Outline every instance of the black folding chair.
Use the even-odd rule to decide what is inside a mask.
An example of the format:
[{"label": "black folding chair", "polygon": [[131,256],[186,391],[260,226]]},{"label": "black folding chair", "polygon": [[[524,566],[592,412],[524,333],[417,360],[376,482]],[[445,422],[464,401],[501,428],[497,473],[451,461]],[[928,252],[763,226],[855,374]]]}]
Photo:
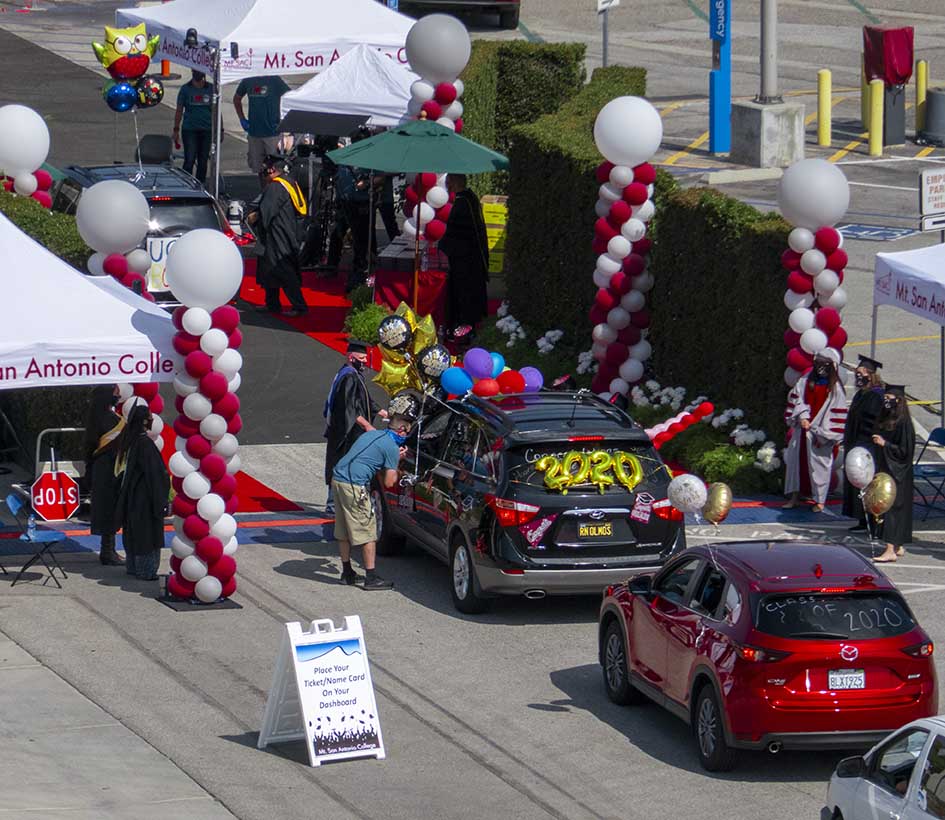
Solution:
[{"label": "black folding chair", "polygon": [[[922,505],[925,509],[923,520],[927,519],[930,512],[935,509],[945,514],[945,509],[935,506],[939,498],[945,503],[945,462],[926,464],[920,463],[927,448],[930,444],[937,447],[945,447],[945,427],[940,427],[932,430],[920,451],[914,465],[913,474],[915,488],[922,499]],[[928,496],[919,486],[918,481],[923,481],[928,484],[931,489]]]},{"label": "black folding chair", "polygon": [[[29,568],[38,561],[44,565],[55,583],[61,589],[62,585],[54,574],[54,569],[58,569],[65,580],[68,576],[58,561],[52,547],[66,538],[65,532],[50,530],[38,530],[30,534],[28,527],[28,520],[31,510],[23,499],[15,493],[10,493],[6,498],[6,504],[21,530],[20,540],[33,544],[39,547],[33,556],[26,562],[12,582],[11,587],[15,585]],[[48,578],[43,581],[43,586],[48,582]],[[47,562],[47,558],[51,560],[52,566]]]}]

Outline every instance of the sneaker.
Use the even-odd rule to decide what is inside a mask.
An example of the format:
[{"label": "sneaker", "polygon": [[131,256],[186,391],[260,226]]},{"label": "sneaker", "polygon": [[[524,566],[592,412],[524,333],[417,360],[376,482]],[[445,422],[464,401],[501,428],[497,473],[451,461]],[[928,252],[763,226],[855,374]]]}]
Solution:
[{"label": "sneaker", "polygon": [[363,578],[352,569],[343,569],[340,579],[341,583],[348,585],[354,585]]},{"label": "sneaker", "polygon": [[365,590],[387,590],[392,589],[394,585],[392,581],[386,580],[374,573],[371,577],[365,577],[363,588]]}]

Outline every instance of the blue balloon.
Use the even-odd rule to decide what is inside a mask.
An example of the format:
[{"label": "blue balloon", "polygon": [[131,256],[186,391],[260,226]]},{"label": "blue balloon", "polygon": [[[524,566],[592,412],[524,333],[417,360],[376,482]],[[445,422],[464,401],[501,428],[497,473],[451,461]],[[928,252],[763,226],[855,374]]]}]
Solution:
[{"label": "blue balloon", "polygon": [[490,354],[493,364],[493,368],[491,376],[494,379],[498,377],[503,371],[506,366],[504,358],[500,353],[492,352]]},{"label": "blue balloon", "polygon": [[450,394],[463,396],[473,387],[473,379],[462,367],[452,366],[444,371],[440,378],[440,383],[443,390]]},{"label": "blue balloon", "polygon": [[106,85],[103,91],[103,96],[110,109],[119,113],[128,111],[137,103],[137,92],[135,88],[131,83],[122,81],[114,83],[110,85]]}]

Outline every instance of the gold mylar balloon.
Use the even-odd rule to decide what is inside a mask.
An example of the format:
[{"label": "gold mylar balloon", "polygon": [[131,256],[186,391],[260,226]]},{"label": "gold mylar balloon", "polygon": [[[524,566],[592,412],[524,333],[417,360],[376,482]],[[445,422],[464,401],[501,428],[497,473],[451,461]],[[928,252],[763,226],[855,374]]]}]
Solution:
[{"label": "gold mylar balloon", "polygon": [[415,368],[410,364],[396,364],[385,359],[382,363],[380,371],[373,381],[384,389],[389,395],[393,395],[402,390],[409,388],[420,389],[421,386],[417,377]]},{"label": "gold mylar balloon", "polygon": [[716,525],[725,520],[732,506],[733,498],[731,488],[722,481],[710,484],[707,491],[707,500],[701,511],[702,517]]},{"label": "gold mylar balloon", "polygon": [[894,480],[889,474],[880,472],[876,474],[864,490],[863,501],[864,510],[876,517],[883,515],[892,507],[896,499],[896,485]]},{"label": "gold mylar balloon", "polygon": [[427,315],[418,320],[414,329],[412,348],[414,355],[418,355],[421,351],[437,342],[437,337],[436,328],[431,315]]}]

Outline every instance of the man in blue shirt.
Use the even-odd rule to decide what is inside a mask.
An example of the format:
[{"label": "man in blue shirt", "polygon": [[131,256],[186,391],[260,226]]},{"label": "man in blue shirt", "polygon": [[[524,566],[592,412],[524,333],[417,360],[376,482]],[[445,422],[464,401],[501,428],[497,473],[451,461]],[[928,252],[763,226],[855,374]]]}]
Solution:
[{"label": "man in blue shirt", "polygon": [[183,143],[184,155],[183,170],[194,176],[201,184],[205,184],[209,154],[212,141],[212,112],[213,86],[206,81],[206,74],[193,69],[191,80],[179,88],[173,133],[173,138],[178,147]]},{"label": "man in blue shirt", "polygon": [[[289,86],[279,76],[261,76],[241,79],[233,98],[233,103],[241,125],[248,135],[248,165],[253,172],[259,174],[264,160],[267,156],[279,153],[280,138],[278,128],[281,119],[280,106],[281,97],[289,90]],[[248,118],[244,115],[243,100],[245,96],[249,96]]]},{"label": "man in blue shirt", "polygon": [[376,513],[372,505],[370,487],[375,475],[380,472],[380,479],[384,487],[393,488],[398,480],[398,464],[405,450],[404,445],[413,420],[403,415],[393,415],[388,430],[375,430],[362,434],[350,449],[334,467],[331,486],[336,512],[334,535],[338,543],[343,567],[341,579],[344,584],[353,585],[360,579],[351,567],[350,554],[352,545],[362,545],[365,574],[363,589],[368,590],[392,589],[393,583],[382,579],[375,571],[377,524]]}]

